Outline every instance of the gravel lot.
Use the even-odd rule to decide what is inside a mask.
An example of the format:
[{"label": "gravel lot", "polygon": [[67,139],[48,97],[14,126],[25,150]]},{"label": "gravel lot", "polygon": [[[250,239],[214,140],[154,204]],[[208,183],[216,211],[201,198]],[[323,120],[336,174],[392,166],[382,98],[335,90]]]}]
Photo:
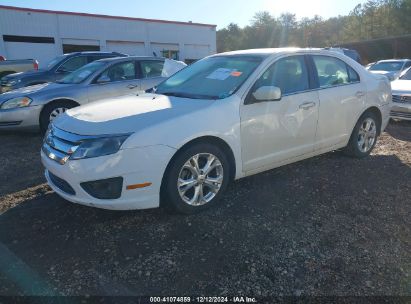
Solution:
[{"label": "gravel lot", "polygon": [[220,207],[194,216],[169,215],[162,209],[144,211],[118,212],[100,210],[71,204],[58,197],[46,186],[39,158],[41,138],[35,135],[0,134],[0,295],[35,294],[91,295],[255,295],[411,295],[411,123],[398,122],[391,124],[381,138],[372,156],[363,160],[355,160],[336,152],[287,166],[238,181],[232,184]]}]

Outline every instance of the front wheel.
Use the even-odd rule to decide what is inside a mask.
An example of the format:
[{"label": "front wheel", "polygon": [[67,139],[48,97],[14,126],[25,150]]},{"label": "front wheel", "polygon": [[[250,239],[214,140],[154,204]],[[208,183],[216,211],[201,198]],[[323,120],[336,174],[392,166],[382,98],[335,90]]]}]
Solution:
[{"label": "front wheel", "polygon": [[353,130],[350,140],[345,150],[346,154],[353,157],[359,158],[363,158],[369,155],[372,151],[376,144],[378,136],[378,131],[380,127],[378,118],[374,113],[370,112],[366,112],[361,116]]},{"label": "front wheel", "polygon": [[62,114],[67,111],[67,110],[76,106],[77,105],[73,103],[68,101],[58,101],[50,104],[47,104],[42,111],[40,117],[40,130],[44,133],[47,129],[50,123],[51,122],[58,116]]},{"label": "front wheel", "polygon": [[164,178],[163,192],[164,198],[169,207],[180,213],[191,214],[202,211],[217,203],[219,199],[226,189],[230,178],[229,163],[226,156],[219,147],[213,145],[200,143],[183,150],[176,155],[169,167]]}]

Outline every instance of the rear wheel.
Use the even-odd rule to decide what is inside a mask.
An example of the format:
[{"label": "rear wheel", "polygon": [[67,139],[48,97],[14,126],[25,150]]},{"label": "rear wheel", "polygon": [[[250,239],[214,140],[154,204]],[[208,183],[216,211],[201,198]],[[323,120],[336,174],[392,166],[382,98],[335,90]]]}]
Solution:
[{"label": "rear wheel", "polygon": [[40,128],[43,133],[47,130],[48,126],[50,123],[52,121],[60,115],[67,111],[67,110],[76,106],[77,106],[74,102],[66,101],[58,101],[46,105],[42,111],[40,117]]},{"label": "rear wheel", "polygon": [[378,131],[380,127],[378,118],[374,113],[370,112],[366,112],[361,116],[353,130],[349,143],[346,148],[345,151],[347,155],[358,158],[362,158],[368,156],[372,151],[376,144],[378,136]]},{"label": "rear wheel", "polygon": [[200,143],[202,144],[196,144],[180,152],[172,161],[166,173],[164,180],[163,191],[164,199],[170,208],[181,213],[190,214],[196,213],[206,209],[217,203],[219,199],[226,189],[230,178],[229,173],[229,163],[226,156],[221,149],[213,145]]}]

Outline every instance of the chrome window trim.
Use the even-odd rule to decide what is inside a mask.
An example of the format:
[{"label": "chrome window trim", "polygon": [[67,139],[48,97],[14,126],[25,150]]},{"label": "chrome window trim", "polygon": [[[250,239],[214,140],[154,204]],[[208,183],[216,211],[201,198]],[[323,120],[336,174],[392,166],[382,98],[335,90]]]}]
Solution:
[{"label": "chrome window trim", "polygon": [[321,90],[334,88],[347,86],[352,85],[353,85],[361,83],[361,81],[357,81],[355,82],[351,82],[343,84],[333,85],[328,86],[324,87],[320,87],[316,89],[318,90]]}]

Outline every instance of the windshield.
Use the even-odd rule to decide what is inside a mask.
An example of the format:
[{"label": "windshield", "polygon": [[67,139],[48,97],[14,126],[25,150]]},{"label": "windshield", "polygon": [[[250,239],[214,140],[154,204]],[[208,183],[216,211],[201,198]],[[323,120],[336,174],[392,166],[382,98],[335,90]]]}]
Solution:
[{"label": "windshield", "polygon": [[402,80],[411,80],[411,68],[410,68],[405,72],[404,72],[400,78]]},{"label": "windshield", "polygon": [[183,97],[197,99],[222,99],[228,97],[234,93],[244,82],[258,66],[261,62],[263,58],[255,56],[217,56],[201,60],[182,70],[159,85],[156,90],[156,93],[171,96]]},{"label": "windshield", "polygon": [[51,69],[59,63],[66,58],[66,55],[63,55],[59,56],[50,61],[47,65],[47,69],[49,70]]},{"label": "windshield", "polygon": [[60,80],[55,82],[58,82],[56,83],[71,84],[77,84],[82,82],[92,75],[95,72],[107,64],[105,62],[101,62],[95,61],[84,66],[69,74]]},{"label": "windshield", "polygon": [[401,61],[392,61],[388,62],[383,62],[377,63],[371,66],[369,70],[376,71],[386,71],[391,72],[400,71],[402,68],[404,63]]}]

